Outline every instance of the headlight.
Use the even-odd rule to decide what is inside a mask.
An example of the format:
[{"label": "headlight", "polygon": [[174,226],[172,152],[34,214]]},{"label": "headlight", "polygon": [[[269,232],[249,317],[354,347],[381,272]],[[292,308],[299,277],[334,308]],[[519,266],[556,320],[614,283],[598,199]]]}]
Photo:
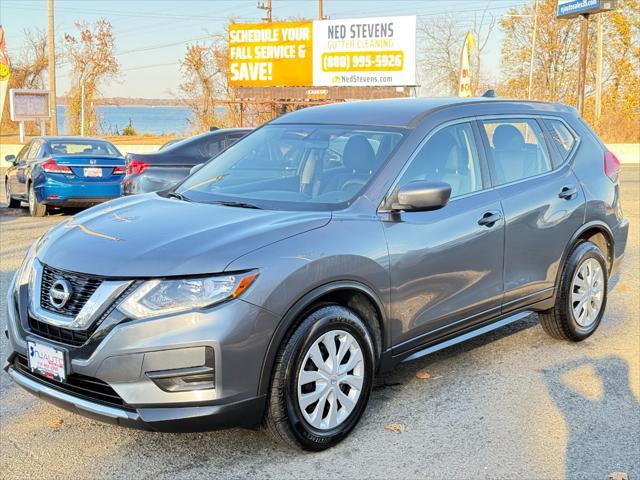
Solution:
[{"label": "headlight", "polygon": [[118,309],[130,318],[136,319],[161,315],[208,307],[228,299],[237,297],[250,286],[258,275],[257,271],[242,274],[171,280],[154,280],[146,281],[134,291],[119,305]]},{"label": "headlight", "polygon": [[37,239],[32,245],[28,251],[24,259],[20,268],[16,273],[16,277],[15,288],[19,289],[20,286],[28,284],[30,280],[31,274],[33,270],[33,265],[39,245],[40,239]]}]

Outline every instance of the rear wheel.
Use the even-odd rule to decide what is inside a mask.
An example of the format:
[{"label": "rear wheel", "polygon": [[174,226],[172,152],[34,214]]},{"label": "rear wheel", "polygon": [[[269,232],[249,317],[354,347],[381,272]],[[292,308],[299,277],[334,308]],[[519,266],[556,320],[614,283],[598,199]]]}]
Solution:
[{"label": "rear wheel", "polygon": [[47,206],[38,201],[36,195],[33,184],[29,184],[28,196],[29,212],[31,216],[36,217],[42,217],[46,215],[47,211]]},{"label": "rear wheel", "polygon": [[566,262],[557,294],[555,307],[539,314],[540,321],[545,331],[554,338],[578,341],[586,339],[596,330],[600,323],[606,307],[608,282],[608,273],[606,260],[601,250],[594,244],[590,242],[585,242],[578,245],[573,251]]},{"label": "rear wheel", "polygon": [[8,179],[5,179],[5,188],[6,200],[8,204],[8,208],[19,208],[21,203],[19,200],[12,198],[12,196]]},{"label": "rear wheel", "polygon": [[364,322],[351,310],[341,306],[331,305],[322,307],[308,315],[285,342],[277,356],[264,424],[269,433],[277,440],[296,448],[317,451],[331,447],[346,437],[358,422],[366,406],[372,386],[375,366],[372,336]]}]

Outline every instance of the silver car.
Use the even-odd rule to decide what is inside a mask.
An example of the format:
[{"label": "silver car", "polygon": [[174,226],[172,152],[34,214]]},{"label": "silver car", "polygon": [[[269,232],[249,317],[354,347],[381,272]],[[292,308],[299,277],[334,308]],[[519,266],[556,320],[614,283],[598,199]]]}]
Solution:
[{"label": "silver car", "polygon": [[249,134],[170,191],[117,199],[79,214],[57,226],[34,244],[8,290],[10,354],[6,370],[16,383],[45,400],[87,416],[122,425],[161,431],[192,431],[261,424],[278,440],[308,450],[322,450],[342,440],[359,422],[378,372],[538,313],[543,327],[553,338],[580,341],[593,334],[604,316],[608,282],[623,258],[629,225],[621,211],[618,178],[620,164],[572,108],[554,104],[483,99],[403,99],[328,105],[286,114]]}]

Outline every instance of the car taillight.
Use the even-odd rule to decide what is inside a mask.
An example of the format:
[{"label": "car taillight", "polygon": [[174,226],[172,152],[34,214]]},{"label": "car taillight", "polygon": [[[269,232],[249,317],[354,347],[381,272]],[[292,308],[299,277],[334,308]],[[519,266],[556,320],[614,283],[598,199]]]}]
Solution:
[{"label": "car taillight", "polygon": [[133,160],[127,163],[126,172],[129,175],[138,174],[142,173],[145,169],[149,167],[149,164],[143,161],[137,160]]},{"label": "car taillight", "polygon": [[41,168],[42,168],[44,172],[51,173],[73,174],[73,173],[70,167],[65,165],[58,165],[55,159],[50,159],[45,161],[41,164]]},{"label": "car taillight", "polygon": [[612,181],[616,181],[621,168],[620,162],[614,154],[610,151],[606,151],[604,155],[604,172]]},{"label": "car taillight", "polygon": [[112,174],[117,175],[125,174],[126,172],[126,167],[124,166],[118,166],[114,168]]}]

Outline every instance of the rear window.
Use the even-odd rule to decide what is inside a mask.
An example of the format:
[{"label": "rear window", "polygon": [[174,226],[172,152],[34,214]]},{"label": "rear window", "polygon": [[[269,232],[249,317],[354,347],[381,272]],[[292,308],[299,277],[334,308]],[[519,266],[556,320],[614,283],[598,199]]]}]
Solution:
[{"label": "rear window", "polygon": [[84,140],[80,141],[58,140],[53,140],[48,142],[49,149],[53,155],[91,155],[114,156],[121,156],[120,152],[115,147],[109,143],[104,141],[90,141]]},{"label": "rear window", "polygon": [[553,119],[546,119],[545,123],[551,135],[551,138],[553,142],[557,147],[563,159],[565,161],[573,149],[576,142],[576,139],[574,135],[562,121]]}]

